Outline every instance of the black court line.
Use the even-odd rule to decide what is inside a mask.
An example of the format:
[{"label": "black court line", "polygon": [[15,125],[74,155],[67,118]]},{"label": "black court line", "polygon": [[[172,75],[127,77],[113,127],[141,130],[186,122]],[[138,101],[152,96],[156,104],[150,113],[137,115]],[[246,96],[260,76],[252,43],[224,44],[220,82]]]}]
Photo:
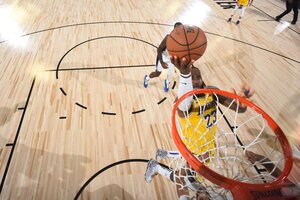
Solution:
[{"label": "black court line", "polygon": [[22,107],[20,108],[17,109],[19,110],[24,110],[26,108]]},{"label": "black court line", "polygon": [[[28,105],[31,95],[34,86],[35,80],[35,78],[34,77],[32,84],[26,101],[25,108],[22,114],[22,115],[17,131],[16,135],[14,139],[14,144],[17,144],[18,136],[19,136],[22,125],[24,118]],[[9,168],[12,158],[15,148],[16,145],[13,145],[10,153],[6,167],[4,173],[3,177],[1,181],[0,190],[0,194],[1,194],[4,184]]]},{"label": "black court line", "polygon": [[[273,19],[274,19],[275,22],[275,18],[262,10],[259,8],[253,5],[252,6],[266,15]],[[293,31],[298,34],[300,34],[300,32],[298,32],[295,30],[289,27],[287,28]],[[298,63],[300,63],[299,60]]]},{"label": "black court line", "polygon": [[167,98],[168,97],[165,97],[157,103],[158,105],[165,101]]},{"label": "black court line", "polygon": [[63,88],[60,87],[61,92],[66,96],[67,96],[67,95],[63,89]]},{"label": "black court line", "polygon": [[[79,26],[91,25],[104,24],[140,24],[151,25],[168,26],[172,27],[175,25],[166,24],[162,23],[150,22],[145,22],[127,21],[109,21],[101,22],[103,21],[99,21],[95,22],[91,22],[81,23],[65,25],[54,27],[46,29],[44,29],[33,32],[32,32],[22,35],[16,37],[22,37],[31,35],[43,32],[50,31],[58,29],[66,28],[70,27]],[[0,44],[3,43],[10,41],[8,40],[3,40],[5,41],[0,41]]]},{"label": "black court line", "polygon": [[[125,159],[127,160],[122,160],[111,164],[103,168],[97,172],[86,181],[79,190],[74,198],[74,200],[77,200],[83,191],[89,184],[92,180],[105,171],[115,166],[126,163],[135,162],[141,162],[148,163],[149,160],[145,159]],[[159,164],[163,166],[165,166],[163,167],[169,168],[169,167],[161,163]]]},{"label": "black court line", "polygon": [[229,9],[234,8],[234,6],[220,6],[224,9]]},{"label": "black court line", "polygon": [[98,37],[87,40],[80,43],[74,46],[65,53],[60,60],[57,66],[56,73],[56,79],[58,79],[58,74],[59,68],[63,60],[66,56],[69,53],[74,49],[81,45],[95,40],[104,39],[112,38],[119,39],[127,39],[134,40],[145,43],[157,49],[157,46],[154,45],[148,42],[141,39],[133,38],[135,37],[119,36],[105,36],[103,37]]},{"label": "black court line", "polygon": [[[153,25],[166,26],[173,27],[173,24],[167,24],[151,22],[145,22],[127,21],[109,21],[103,22],[100,21],[96,22],[92,22],[73,24],[66,25],[50,28],[41,30],[21,35],[18,37],[22,37],[38,33],[49,31],[57,29],[65,28],[69,27],[86,25],[105,24],[128,24],[140,24]],[[217,36],[220,36],[224,38],[240,42],[243,42],[238,40],[217,34],[213,34],[209,32],[204,31],[205,33],[210,34]],[[267,15],[273,19],[275,19],[274,18],[266,13],[253,5],[251,5],[255,8],[259,10]],[[293,59],[287,57],[280,54],[275,54],[277,55],[294,61]],[[0,44],[6,42],[10,40],[3,40],[5,41],[0,41]],[[299,34],[300,33],[294,30],[289,27],[289,29]],[[260,49],[270,52],[271,51],[261,48]],[[298,63],[300,63],[300,61],[295,61]],[[251,45],[254,47],[255,47],[255,45]]]},{"label": "black court line", "polygon": [[13,146],[15,144],[13,143],[7,143],[6,146]]},{"label": "black court line", "polygon": [[283,55],[270,50],[264,48],[256,45],[254,45],[250,43],[242,41],[236,39],[230,38],[226,36],[223,36],[218,34],[206,32],[207,33],[221,37],[232,40],[238,42],[254,47],[268,52],[273,54],[284,58],[295,62],[298,63],[300,63],[300,61],[298,61],[296,60]]},{"label": "black court line", "polygon": [[133,111],[132,114],[137,114],[145,111],[147,110],[143,109],[138,111]]},{"label": "black court line", "polygon": [[58,119],[66,119],[66,116],[63,116]]},{"label": "black court line", "polygon": [[103,115],[116,115],[116,113],[106,112],[102,112]]},{"label": "black court line", "polygon": [[[223,115],[226,122],[226,123],[229,127],[231,129],[232,133],[234,133],[234,129],[235,127],[231,125],[227,118],[226,117],[223,113],[220,107],[218,107],[219,112],[220,110],[221,116],[222,114]],[[236,137],[236,138],[238,142],[242,147],[244,150],[244,146],[242,142],[238,136],[237,134]],[[258,167],[255,165],[253,166],[257,173],[260,174],[261,174],[261,171],[259,171]],[[265,183],[266,183],[265,179],[262,177],[261,177]]]},{"label": "black court line", "polygon": [[278,22],[271,19],[267,20],[256,20],[259,21],[269,21]]},{"label": "black court line", "polygon": [[88,108],[76,102],[75,104],[82,108],[86,109]]},{"label": "black court line", "polygon": [[[128,68],[135,68],[152,67],[156,65],[154,64],[146,64],[144,65],[122,65],[114,66],[106,67],[108,66],[98,67],[82,68],[83,67],[79,68],[68,68],[58,69],[58,71],[72,71],[89,70],[94,70],[111,69]],[[45,70],[45,72],[49,72],[50,71],[50,72],[57,71],[57,69],[49,69],[49,70]]]},{"label": "black court line", "polygon": [[176,85],[176,81],[174,81],[172,88],[173,91]]}]

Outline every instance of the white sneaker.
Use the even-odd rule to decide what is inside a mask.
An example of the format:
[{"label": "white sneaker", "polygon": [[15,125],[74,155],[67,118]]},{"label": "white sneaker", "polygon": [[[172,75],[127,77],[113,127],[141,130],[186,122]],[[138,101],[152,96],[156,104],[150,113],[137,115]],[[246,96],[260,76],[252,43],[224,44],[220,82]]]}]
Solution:
[{"label": "white sneaker", "polygon": [[158,161],[164,158],[167,158],[168,156],[168,152],[167,151],[162,149],[158,149],[156,152],[156,160]]},{"label": "white sneaker", "polygon": [[149,83],[149,79],[148,75],[145,75],[144,78],[144,88],[147,88],[149,84],[148,81]]},{"label": "white sneaker", "polygon": [[158,170],[158,167],[157,167],[159,164],[156,160],[152,159],[150,159],[147,165],[147,168],[145,172],[145,178],[146,182],[150,183],[152,181],[152,177],[156,175]]}]

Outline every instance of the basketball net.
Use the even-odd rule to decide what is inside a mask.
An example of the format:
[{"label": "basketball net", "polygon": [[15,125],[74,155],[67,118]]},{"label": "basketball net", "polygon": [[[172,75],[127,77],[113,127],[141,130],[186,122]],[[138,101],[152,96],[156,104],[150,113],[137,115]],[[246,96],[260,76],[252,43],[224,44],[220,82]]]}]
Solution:
[{"label": "basketball net", "polygon": [[[210,199],[258,199],[265,198],[276,199],[281,195],[278,189],[286,180],[292,166],[292,159],[290,146],[285,136],[278,125],[262,110],[251,102],[236,95],[223,91],[211,89],[204,89],[202,90],[195,90],[186,94],[175,103],[172,113],[172,130],[175,143],[182,156],[179,158],[170,158],[170,166],[175,172],[175,183],[181,189],[189,188],[189,189],[199,193],[207,192]],[[179,117],[177,110],[179,103],[186,100],[186,97],[193,95],[194,105],[200,105],[198,111],[192,110],[198,114],[193,116],[192,112],[184,113],[184,117]],[[228,106],[224,106],[220,104],[218,95],[226,96],[232,99]],[[239,113],[238,106],[234,107],[235,102],[239,106],[242,103],[247,107],[247,111],[243,113]],[[215,99],[214,104],[211,98]]]}]

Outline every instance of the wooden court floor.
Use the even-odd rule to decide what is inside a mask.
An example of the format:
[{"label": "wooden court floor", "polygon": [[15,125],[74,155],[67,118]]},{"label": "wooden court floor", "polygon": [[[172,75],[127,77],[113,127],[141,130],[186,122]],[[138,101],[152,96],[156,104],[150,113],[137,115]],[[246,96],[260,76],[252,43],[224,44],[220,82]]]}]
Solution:
[{"label": "wooden court floor", "polygon": [[[232,10],[214,0],[98,0],[45,1],[35,0],[20,1],[16,0],[0,0],[0,155],[0,199],[74,199],[76,195],[81,199],[177,199],[175,185],[158,176],[149,184],[144,181],[144,176],[147,160],[154,157],[157,148],[176,149],[172,139],[170,124],[172,104],[177,95],[177,86],[173,83],[179,78],[176,72],[169,93],[163,92],[163,81],[166,76],[165,71],[159,78],[151,81],[147,90],[143,86],[143,77],[155,69],[156,49],[165,35],[171,31],[174,23],[178,21],[199,26],[206,32],[208,46],[205,55],[194,64],[199,68],[206,83],[223,89],[238,88],[241,82],[249,83],[256,91],[253,101],[262,108],[279,124],[292,144],[300,142],[300,39],[300,21],[295,25],[288,24],[292,19],[292,13],[285,16],[281,22],[275,22],[273,18],[285,10],[285,3],[280,0],[256,0],[246,11],[240,25],[226,22]],[[296,159],[289,179],[296,183],[300,182],[300,161]],[[112,167],[101,173],[98,171],[110,165]],[[83,191],[79,189],[92,178]]]}]

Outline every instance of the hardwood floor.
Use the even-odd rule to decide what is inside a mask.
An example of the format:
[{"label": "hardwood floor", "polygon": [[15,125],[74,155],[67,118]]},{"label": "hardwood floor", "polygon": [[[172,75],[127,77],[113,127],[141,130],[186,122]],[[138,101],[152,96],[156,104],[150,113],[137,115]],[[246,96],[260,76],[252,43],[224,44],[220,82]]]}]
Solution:
[{"label": "hardwood floor", "polygon": [[[241,82],[249,83],[257,92],[253,98],[256,104],[265,110],[281,127],[292,144],[300,143],[300,104],[298,99],[300,95],[300,23],[291,26],[292,12],[285,16],[281,24],[271,19],[285,10],[285,3],[279,0],[254,1],[252,6],[248,7],[240,25],[225,22],[231,13],[231,9],[224,9],[213,0],[163,0],[133,1],[103,0],[99,1],[83,0],[62,1],[58,0],[47,1],[29,0],[25,1],[11,0],[1,0],[0,5],[0,87],[1,94],[0,107],[0,199],[73,199],[86,181],[103,168],[117,162],[124,160],[128,161],[110,168],[94,178],[79,195],[79,199],[177,199],[175,185],[158,175],[149,185],[144,179],[144,173],[147,165],[146,160],[154,157],[157,148],[176,149],[171,133],[170,126],[172,104],[177,95],[177,85],[166,94],[163,90],[163,81],[166,76],[165,70],[157,80],[151,80],[148,89],[143,88],[143,77],[155,69],[156,49],[165,35],[171,31],[175,22],[179,21],[199,26],[206,32],[208,46],[204,56],[194,64],[200,69],[205,83],[228,91],[231,87],[238,88]],[[296,183],[300,182],[300,160],[296,158],[290,178]],[[174,81],[178,81],[179,72],[174,74]],[[236,22],[238,12],[232,21]],[[134,162],[129,159],[142,159]]]}]

